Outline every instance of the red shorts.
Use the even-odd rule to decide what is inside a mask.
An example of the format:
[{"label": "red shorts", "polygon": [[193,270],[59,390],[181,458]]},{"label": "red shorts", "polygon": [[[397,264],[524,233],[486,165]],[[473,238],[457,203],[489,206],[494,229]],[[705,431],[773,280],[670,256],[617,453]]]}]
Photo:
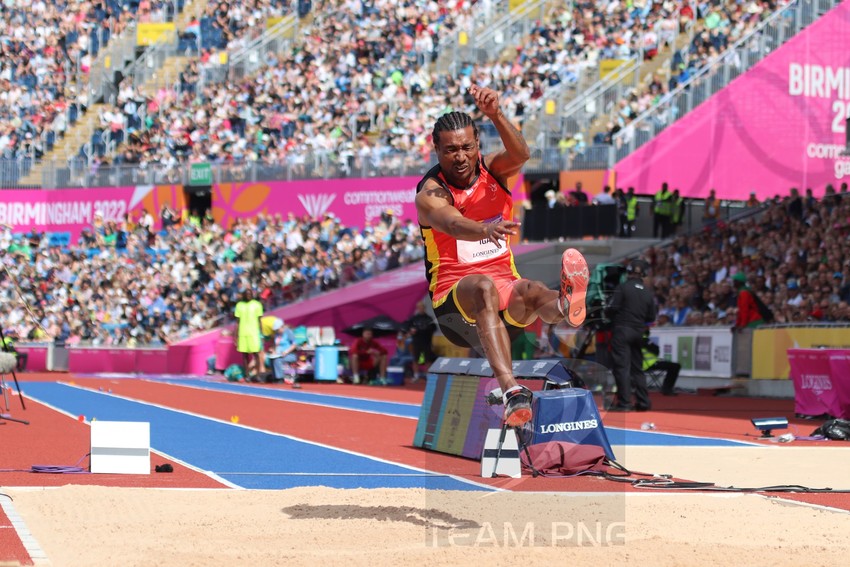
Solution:
[{"label": "red shorts", "polygon": [[[511,278],[492,278],[497,288],[499,299],[499,311],[502,312],[506,310],[509,304],[513,289],[520,280]],[[468,322],[474,324],[475,319],[467,315],[458,304],[456,299],[455,292],[458,285],[461,280],[458,280],[451,288],[447,294],[442,299],[438,307],[441,307],[450,302],[454,303],[457,310],[464,318]]]},{"label": "red shorts", "polygon": [[[475,319],[463,312],[455,295],[457,284],[456,282],[445,298],[434,310],[438,325],[444,336],[455,345],[468,348],[480,348],[480,341],[475,324]],[[520,280],[512,279],[496,279],[495,281],[499,295],[499,314],[512,340],[524,330],[525,326],[514,321],[507,313],[507,309],[513,289]]]}]

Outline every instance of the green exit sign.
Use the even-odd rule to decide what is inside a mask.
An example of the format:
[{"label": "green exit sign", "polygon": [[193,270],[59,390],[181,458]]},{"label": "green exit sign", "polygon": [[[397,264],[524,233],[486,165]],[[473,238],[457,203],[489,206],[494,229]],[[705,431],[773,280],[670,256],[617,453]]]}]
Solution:
[{"label": "green exit sign", "polygon": [[199,164],[192,164],[190,169],[189,184],[191,186],[212,186],[212,171],[210,165],[205,163]]}]

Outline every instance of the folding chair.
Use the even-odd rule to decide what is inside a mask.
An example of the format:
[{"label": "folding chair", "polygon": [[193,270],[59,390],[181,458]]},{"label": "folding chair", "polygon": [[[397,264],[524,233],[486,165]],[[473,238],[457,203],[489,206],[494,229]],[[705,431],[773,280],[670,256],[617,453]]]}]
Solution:
[{"label": "folding chair", "polygon": [[646,377],[647,389],[652,390],[661,391],[664,380],[666,377],[666,371],[653,366],[644,371]]}]

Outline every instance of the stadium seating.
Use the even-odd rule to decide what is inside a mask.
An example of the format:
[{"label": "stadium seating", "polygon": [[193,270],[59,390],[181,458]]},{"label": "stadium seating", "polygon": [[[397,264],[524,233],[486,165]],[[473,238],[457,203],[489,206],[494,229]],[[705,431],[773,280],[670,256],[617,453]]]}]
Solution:
[{"label": "stadium seating", "polygon": [[[84,232],[78,242],[70,242],[70,234],[64,232],[15,234],[7,229],[0,237],[3,249],[18,260],[7,265],[13,278],[20,283],[26,306],[12,288],[4,288],[5,300],[0,308],[0,323],[6,328],[14,328],[22,339],[37,339],[47,335],[99,345],[122,344],[164,344],[216,326],[232,318],[232,308],[249,281],[269,309],[374,276],[387,263],[365,253],[360,260],[338,251],[335,245],[345,228],[336,224],[326,226],[330,240],[323,244],[306,235],[315,223],[306,219],[293,223],[271,222],[262,229],[253,221],[243,221],[226,231],[214,224],[176,226],[150,234],[134,222],[118,225],[111,223]],[[418,231],[396,222],[380,223],[362,240],[362,249],[385,250],[381,240],[390,232],[409,242],[412,253],[400,258],[400,265],[421,261],[421,244]],[[295,230],[302,230],[311,250],[275,246]],[[311,328],[308,337],[312,344],[334,342],[333,329]],[[108,235],[122,231],[126,246],[120,250]],[[322,257],[330,259],[324,271],[304,268],[319,264]],[[267,265],[258,266],[259,251],[266,253]],[[34,288],[31,281],[43,282]]]},{"label": "stadium seating", "polygon": [[[672,3],[577,2],[549,10],[526,38],[491,55],[490,61],[460,61],[454,76],[435,75],[432,64],[460,30],[474,30],[476,11],[491,10],[498,2],[410,2],[400,11],[393,2],[379,1],[361,8],[339,0],[329,0],[313,11],[309,2],[257,2],[250,0],[225,4],[223,13],[209,5],[205,14],[180,32],[180,53],[194,53],[196,69],[184,71],[172,87],[144,97],[133,93],[134,104],[125,109],[126,96],[116,101],[124,123],[94,133],[79,155],[83,161],[96,160],[99,170],[111,165],[173,169],[191,157],[217,163],[257,163],[272,176],[284,168],[294,177],[367,175],[377,170],[417,169],[430,160],[429,125],[445,108],[471,108],[465,89],[472,80],[499,89],[509,115],[520,125],[543,113],[543,102],[575,87],[605,59],[635,56],[650,60],[670,40],[671,24],[697,18],[692,46],[674,57],[674,81],[695,70],[709,54],[722,48],[766,15],[776,3],[751,1],[743,11],[740,3],[730,3],[718,24],[711,4],[702,12]],[[220,114],[194,112],[200,73],[215,51],[243,49],[245,36],[254,37],[269,18],[281,18],[294,9],[311,20],[302,37],[293,38],[292,49],[278,54],[262,71],[233,84],[225,82],[202,94],[200,104],[215,107]],[[25,124],[11,147],[0,147],[3,156],[17,161],[5,164],[0,176],[14,181],[47,151],[88,105],[80,96],[66,99],[34,129]],[[138,4],[121,5],[113,0],[90,17],[104,25],[96,42],[86,41],[89,55],[137,17]],[[673,84],[666,79],[649,85],[651,91],[631,93],[611,126],[616,130],[651,104]],[[170,3],[153,4],[154,17],[168,17],[174,10]],[[493,132],[484,132],[488,148],[499,142]],[[305,100],[321,100],[319,105],[296,104],[301,91]],[[564,146],[580,150],[586,142],[567,140]],[[117,176],[92,176],[89,181],[106,183]],[[320,82],[304,90],[304,75]],[[538,147],[553,142],[547,137],[533,138]],[[25,75],[20,81],[46,81],[40,76]],[[245,88],[252,90],[251,104],[244,99]],[[327,39],[337,37],[351,42],[335,44]],[[707,44],[700,39],[709,25]],[[35,141],[26,144],[26,133]]]}]

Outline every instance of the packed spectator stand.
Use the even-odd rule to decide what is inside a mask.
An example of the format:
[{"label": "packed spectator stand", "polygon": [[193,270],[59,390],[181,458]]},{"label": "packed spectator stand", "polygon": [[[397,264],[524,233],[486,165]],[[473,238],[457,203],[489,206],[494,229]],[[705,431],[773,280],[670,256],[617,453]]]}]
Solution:
[{"label": "packed spectator stand", "polygon": [[[462,62],[452,74],[436,73],[433,64],[450,37],[474,27],[475,16],[500,4],[495,1],[414,1],[399,5],[388,0],[361,2],[331,0],[312,2],[268,2],[209,3],[203,16],[179,31],[184,52],[197,55],[172,85],[143,95],[131,76],[122,79],[117,96],[99,111],[100,128],[79,154],[83,185],[117,185],[178,180],[184,162],[199,161],[264,169],[262,176],[318,177],[382,175],[385,170],[407,173],[430,160],[429,126],[435,117],[449,108],[470,110],[471,104],[464,91],[472,81],[501,90],[508,114],[520,125],[540,113],[545,99],[563,85],[574,84],[597,69],[601,59],[641,56],[647,60],[673,40],[685,20],[705,14],[712,34],[739,33],[741,27],[727,17],[715,25],[713,3],[635,2],[574,2],[570,8],[553,4],[524,41],[494,54],[488,63]],[[293,13],[311,20],[304,36],[295,38],[289,51],[269,55],[261,70],[238,81],[205,82],[204,69],[220,60],[212,55],[242,49],[264,29],[266,21]],[[16,133],[5,158],[40,159],[90,102],[81,84],[68,112]],[[179,5],[142,3],[137,5],[97,4],[88,19],[120,32],[133,19],[170,19]],[[641,110],[653,97],[634,94],[624,104],[622,121]],[[773,2],[728,3],[740,8],[730,13],[763,14]],[[104,175],[109,166],[135,171],[131,178]],[[84,41],[91,49],[80,57],[96,55],[98,41]],[[30,116],[42,114],[40,105],[27,109]],[[143,174],[154,170],[160,172],[155,180]],[[485,139],[494,140],[493,132],[484,131]],[[33,135],[27,146],[26,133]]]},{"label": "packed spectator stand", "polygon": [[[226,231],[209,218],[194,218],[154,231],[152,214],[118,224],[97,222],[75,244],[52,246],[47,235],[35,233],[15,237],[8,229],[0,238],[5,269],[0,274],[0,319],[5,330],[26,341],[59,338],[67,342],[100,345],[162,345],[229,321],[237,298],[248,285],[255,288],[268,309],[309,297],[423,259],[418,226],[384,215],[380,223],[362,229],[340,226],[336,218],[261,218],[238,222]],[[731,277],[738,272],[746,274],[752,287],[775,314],[775,324],[850,322],[850,255],[844,245],[850,231],[850,200],[845,187],[837,193],[830,187],[820,201],[792,190],[790,196],[777,197],[750,209],[746,218],[713,224],[649,248],[641,254],[651,263],[650,277],[659,307],[659,325],[734,325],[737,312]]]},{"label": "packed spectator stand", "polygon": [[[199,85],[204,65],[211,64],[208,51],[182,74],[178,85],[157,93],[155,101],[124,85],[114,113],[123,113],[111,135],[115,141],[129,140],[111,162],[119,164],[165,163],[167,168],[185,162],[288,164],[292,176],[345,176],[364,171],[409,171],[430,160],[429,126],[438,115],[453,108],[475,111],[465,90],[472,82],[499,90],[508,114],[518,125],[541,111],[546,91],[563,83],[575,83],[584,72],[595,71],[600,59],[644,55],[648,60],[675,35],[677,8],[650,5],[642,10],[619,3],[576,2],[572,10],[559,6],[535,26],[523,43],[485,63],[463,62],[455,75],[435,73],[431,64],[438,58],[441,39],[471,26],[472,3],[410,2],[400,8],[392,1],[372,3],[330,2],[318,6],[306,36],[287,53],[269,54],[261,71],[234,84]],[[209,17],[200,20],[200,29],[215,25],[225,31],[211,35],[221,39],[209,45],[202,39],[201,48],[230,48],[240,40],[239,25],[209,24]],[[105,146],[97,149],[99,163]]]},{"label": "packed spectator stand", "polygon": [[850,322],[850,254],[845,247],[850,230],[850,197],[845,183],[837,193],[831,185],[819,201],[810,194],[803,196],[794,187],[786,197],[776,197],[749,211],[747,218],[708,225],[693,234],[676,236],[669,244],[651,248],[643,254],[651,262],[650,276],[659,306],[660,324],[733,326],[736,318],[736,297],[731,278],[736,272],[744,273],[750,286],[773,311],[776,324]]},{"label": "packed spectator stand", "polygon": [[728,47],[751,32],[768,16],[780,8],[788,4],[791,0],[719,0],[712,2],[691,2],[685,0],[679,9],[681,31],[687,30],[690,40],[683,48],[674,50],[669,63],[649,77],[620,100],[608,112],[608,121],[604,129],[595,134],[593,142],[599,144],[611,144],[615,135],[630,126],[635,119],[658,104],[665,95],[697,74],[704,68],[721,58]]},{"label": "packed spectator stand", "polygon": [[13,180],[26,173],[33,162],[45,156],[94,101],[90,99],[88,81],[91,64],[112,39],[123,34],[132,34],[136,23],[170,21],[183,8],[184,0],[117,0],[81,2],[27,0],[0,5],[0,41],[3,47],[0,62],[0,157],[4,161],[3,180]]},{"label": "packed spectator stand", "polygon": [[226,231],[209,217],[191,217],[156,230],[153,215],[147,211],[120,224],[101,221],[97,215],[93,227],[84,231],[77,243],[57,244],[45,233],[12,234],[7,228],[0,238],[4,269],[0,274],[0,320],[7,333],[21,340],[60,339],[68,344],[119,345],[163,345],[230,321],[235,303],[249,285],[269,309],[347,285],[413,262],[421,262],[422,250],[418,227],[385,214],[380,222],[363,228],[343,227],[332,214],[319,219],[267,217],[237,222]]}]

